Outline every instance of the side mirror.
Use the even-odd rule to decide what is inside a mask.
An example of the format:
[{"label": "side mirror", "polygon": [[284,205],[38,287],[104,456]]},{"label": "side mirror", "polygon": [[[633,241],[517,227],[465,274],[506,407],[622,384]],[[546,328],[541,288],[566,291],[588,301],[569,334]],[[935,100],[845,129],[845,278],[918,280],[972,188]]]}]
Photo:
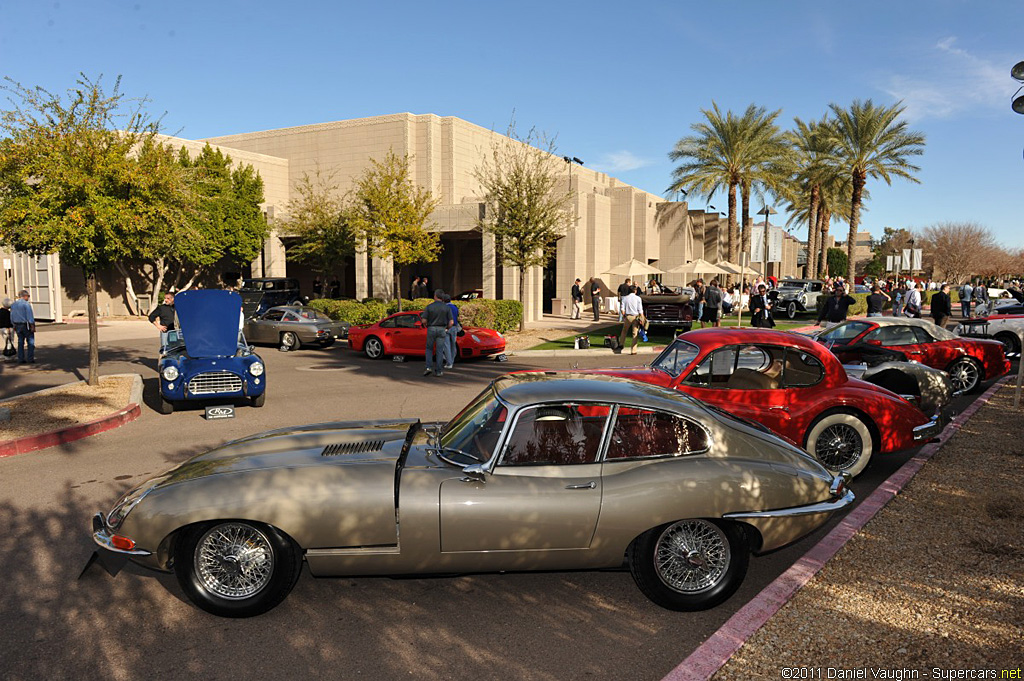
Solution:
[{"label": "side mirror", "polygon": [[876,339],[869,339],[864,342],[868,345],[877,346],[882,346],[882,342],[880,340]]},{"label": "side mirror", "polygon": [[424,328],[424,323],[422,319],[417,319],[414,324],[415,328]]},{"label": "side mirror", "polygon": [[486,480],[487,470],[483,464],[472,464],[462,469],[465,476],[461,479],[466,482],[485,482]]}]

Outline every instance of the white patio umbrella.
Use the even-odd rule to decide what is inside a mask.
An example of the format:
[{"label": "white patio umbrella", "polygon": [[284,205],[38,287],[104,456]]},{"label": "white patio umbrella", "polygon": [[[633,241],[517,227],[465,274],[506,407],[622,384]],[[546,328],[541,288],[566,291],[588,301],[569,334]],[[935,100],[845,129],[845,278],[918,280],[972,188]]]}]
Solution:
[{"label": "white patio umbrella", "polygon": [[732,273],[703,259],[699,259],[676,267],[666,271],[665,274],[725,274]]},{"label": "white patio umbrella", "polygon": [[749,274],[760,275],[760,272],[749,266],[743,266],[735,264],[729,261],[721,261],[715,264],[726,270],[731,274],[743,274],[741,275]]},{"label": "white patio umbrella", "polygon": [[635,259],[632,259],[614,267],[602,274],[621,276],[629,278],[633,278],[639,276],[643,276],[659,274],[665,274],[663,270]]}]

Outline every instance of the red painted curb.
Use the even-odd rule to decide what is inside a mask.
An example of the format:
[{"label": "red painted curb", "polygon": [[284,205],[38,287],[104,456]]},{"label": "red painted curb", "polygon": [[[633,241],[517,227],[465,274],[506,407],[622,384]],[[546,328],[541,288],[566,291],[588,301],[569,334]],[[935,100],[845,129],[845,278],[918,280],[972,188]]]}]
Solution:
[{"label": "red painted curb", "polygon": [[61,444],[68,443],[113,429],[137,419],[141,413],[140,404],[133,403],[120,410],[107,416],[101,417],[90,422],[39,435],[29,436],[6,442],[0,443],[0,458],[6,457],[38,450]]},{"label": "red painted curb", "polygon": [[738,611],[681,663],[664,677],[663,681],[706,681],[724,665],[756,631],[760,628],[784,605],[859,531],[892,499],[963,425],[979,409],[990,401],[999,388],[1009,381],[1009,377],[1004,377],[996,382],[981,396],[944,428],[937,441],[926,445],[859,504],[830,532],[808,551],[787,570]]}]

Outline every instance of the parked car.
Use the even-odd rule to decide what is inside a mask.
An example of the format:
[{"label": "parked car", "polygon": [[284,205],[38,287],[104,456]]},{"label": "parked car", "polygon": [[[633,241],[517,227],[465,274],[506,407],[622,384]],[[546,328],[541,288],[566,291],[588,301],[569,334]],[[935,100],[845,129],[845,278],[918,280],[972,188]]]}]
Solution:
[{"label": "parked car", "polygon": [[243,300],[243,308],[246,318],[262,314],[272,307],[296,304],[301,304],[303,300],[297,279],[282,277],[268,277],[243,279],[239,292]]},{"label": "parked car", "polygon": [[898,350],[910,359],[946,372],[952,380],[955,392],[972,392],[980,388],[983,382],[1006,374],[1011,368],[999,341],[959,337],[927,320],[899,317],[874,317],[865,319],[849,320],[817,334],[818,341],[831,344],[834,349],[851,346],[844,354],[854,360],[861,356],[856,347],[859,343]]},{"label": "parked car", "polygon": [[[355,326],[350,327],[348,337],[349,347],[358,352],[364,352],[370,359],[378,359],[388,355],[416,356],[421,357],[425,355],[426,337],[426,329],[421,320],[419,311],[409,311],[393,314],[374,324]],[[457,339],[458,357],[463,359],[503,354],[507,343],[500,332],[491,329],[464,327],[463,332]]]},{"label": "parked car", "polygon": [[499,377],[445,426],[410,419],[316,424],[261,433],[218,447],[130,490],[106,513],[93,517],[93,538],[100,550],[160,570],[173,570],[186,596],[200,608],[221,616],[242,617],[260,614],[280,604],[298,580],[303,559],[314,576],[419,574],[617,568],[626,561],[640,590],[658,605],[674,610],[706,609],[725,601],[743,581],[750,553],[768,552],[802,537],[854,500],[842,476],[834,476],[790,443],[673,391],[616,378],[535,372]]},{"label": "parked car", "polygon": [[953,332],[958,336],[966,338],[994,339],[1002,344],[1006,356],[1019,358],[1021,354],[1021,345],[1020,336],[1024,331],[1024,314],[995,314],[991,316],[962,320]]},{"label": "parked car", "polygon": [[664,286],[663,292],[655,294],[647,293],[640,295],[645,315],[651,325],[659,326],[668,326],[686,333],[691,330],[695,311],[692,302],[694,294],[694,289],[690,287],[673,288]]},{"label": "parked car", "polygon": [[803,447],[829,470],[856,475],[863,471],[874,454],[910,449],[937,436],[942,427],[937,417],[927,418],[919,408],[888,390],[848,376],[838,358],[823,345],[805,336],[772,330],[717,328],[692,331],[676,339],[647,367],[596,370],[592,373],[615,375],[675,389],[743,418],[751,419]]},{"label": "parked car", "polygon": [[775,304],[775,317],[784,313],[790,319],[794,319],[799,312],[816,312],[818,298],[823,294],[827,296],[828,292],[824,290],[825,282],[815,279],[784,279],[778,283],[778,295]]},{"label": "parked car", "polygon": [[239,293],[223,290],[190,290],[175,295],[175,309],[178,321],[177,330],[172,332],[158,362],[160,413],[171,414],[177,402],[209,400],[232,401],[243,399],[260,408],[265,402],[266,379],[264,362],[246,342],[240,330],[242,303]]},{"label": "parked car", "polygon": [[298,350],[304,345],[317,345],[322,348],[330,347],[337,339],[347,338],[350,325],[347,321],[334,321],[314,308],[299,306],[280,306],[271,308],[264,313],[247,319],[244,329],[246,338],[252,343],[267,343],[279,346],[282,351]]}]

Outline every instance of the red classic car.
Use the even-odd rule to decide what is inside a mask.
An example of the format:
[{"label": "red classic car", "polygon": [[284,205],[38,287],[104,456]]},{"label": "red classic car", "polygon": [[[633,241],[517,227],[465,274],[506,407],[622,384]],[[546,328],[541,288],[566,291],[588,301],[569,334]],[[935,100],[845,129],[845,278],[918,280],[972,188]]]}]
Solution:
[{"label": "red classic car", "polygon": [[[352,326],[349,330],[348,341],[352,350],[365,352],[366,356],[375,359],[390,355],[425,356],[426,328],[421,320],[419,311],[409,311],[393,314],[373,324],[368,325]],[[491,329],[464,327],[464,334],[457,338],[458,358],[469,358],[501,354],[505,352],[506,342],[501,333]]]},{"label": "red classic car", "polygon": [[1010,369],[1010,363],[1006,358],[1003,345],[1000,341],[960,337],[929,321],[898,317],[876,317],[847,321],[817,334],[818,340],[831,346],[843,361],[857,361],[859,356],[856,347],[845,353],[844,346],[873,345],[896,349],[912,360],[949,373],[956,392],[971,392],[979,388],[983,382],[1006,374]]},{"label": "red classic car", "polygon": [[803,336],[772,330],[719,328],[693,331],[677,338],[649,367],[601,370],[590,373],[610,374],[677,389],[715,407],[763,425],[803,447],[828,469],[858,475],[867,465],[873,453],[895,452],[914,447],[936,436],[941,429],[937,416],[929,420],[918,408],[891,391],[857,379],[849,378],[838,358],[823,345]]}]

